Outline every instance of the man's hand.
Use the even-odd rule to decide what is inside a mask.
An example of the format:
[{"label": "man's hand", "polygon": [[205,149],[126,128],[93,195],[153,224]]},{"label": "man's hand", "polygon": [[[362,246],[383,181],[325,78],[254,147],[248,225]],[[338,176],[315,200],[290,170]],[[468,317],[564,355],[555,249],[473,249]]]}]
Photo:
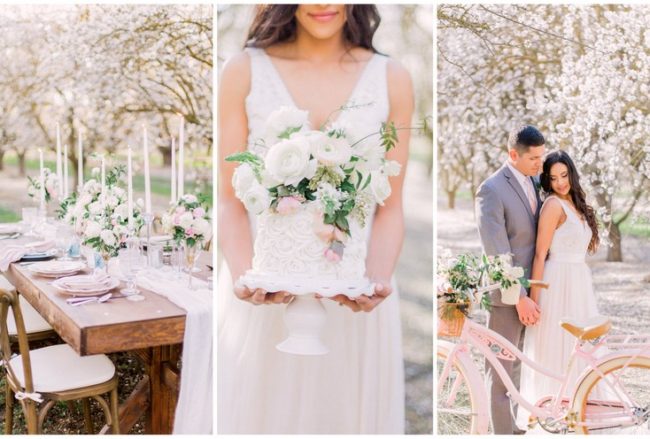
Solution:
[{"label": "man's hand", "polygon": [[269,293],[262,289],[249,290],[248,288],[242,285],[236,285],[234,288],[235,295],[241,300],[249,302],[256,305],[265,304],[272,304],[289,303],[294,296],[286,291],[282,291]]},{"label": "man's hand", "polygon": [[528,326],[535,325],[538,321],[540,317],[541,310],[538,304],[530,298],[526,296],[521,296],[519,302],[515,305],[520,320],[523,325]]}]

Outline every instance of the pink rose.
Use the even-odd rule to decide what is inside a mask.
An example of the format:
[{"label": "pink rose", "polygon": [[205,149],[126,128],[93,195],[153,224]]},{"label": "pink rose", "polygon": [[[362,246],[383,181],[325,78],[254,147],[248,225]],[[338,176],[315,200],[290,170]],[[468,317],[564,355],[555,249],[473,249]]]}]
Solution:
[{"label": "pink rose", "polygon": [[324,255],[327,260],[331,262],[336,263],[340,261],[342,257],[330,248],[329,248],[325,250]]},{"label": "pink rose", "polygon": [[181,214],[185,212],[185,207],[183,206],[178,206],[175,211],[176,211],[177,214]]},{"label": "pink rose", "polygon": [[202,218],[205,214],[205,210],[201,207],[197,207],[199,208],[194,209],[192,213],[193,213],[194,218]]},{"label": "pink rose", "polygon": [[279,201],[277,205],[277,212],[282,215],[286,215],[291,214],[298,210],[301,204],[299,200],[296,197],[291,196],[287,197],[282,197]]},{"label": "pink rose", "polygon": [[173,219],[173,224],[176,226],[180,225],[180,214],[176,214]]},{"label": "pink rose", "polygon": [[195,234],[195,232],[191,227],[187,229],[186,232],[185,232],[188,237],[193,237]]}]

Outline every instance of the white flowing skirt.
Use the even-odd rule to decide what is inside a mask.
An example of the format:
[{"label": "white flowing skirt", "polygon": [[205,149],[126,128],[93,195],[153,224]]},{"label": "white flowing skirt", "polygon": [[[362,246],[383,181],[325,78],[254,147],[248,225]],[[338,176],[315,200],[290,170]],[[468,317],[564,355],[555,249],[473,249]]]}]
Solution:
[{"label": "white flowing skirt", "polygon": [[218,320],[217,433],[282,434],[302,433],[307,434],[404,433],[404,377],[399,310],[399,295],[396,291],[373,311],[356,313],[330,300],[322,300],[327,312],[326,329],[322,339],[331,352],[323,356],[301,356],[282,353],[274,347],[287,336],[282,314],[286,305],[254,305],[237,299],[232,290],[231,276],[224,262],[219,274],[217,306]]},{"label": "white flowing skirt", "polygon": [[[541,312],[540,320],[537,325],[527,327],[524,340],[524,352],[526,356],[544,368],[560,376],[564,375],[577,338],[560,327],[561,318],[585,319],[598,315],[596,299],[593,289],[591,270],[585,262],[573,263],[549,260],[544,264],[544,281],[550,285],[549,289],[541,291],[539,301]],[[562,383],[538,372],[522,362],[521,371],[521,392],[525,399],[533,404],[543,397],[550,395],[556,396]],[[577,378],[587,365],[584,360],[576,359],[569,375],[569,383],[564,396],[570,397]],[[518,423],[521,426],[526,424],[529,413],[523,408],[519,410]]]}]

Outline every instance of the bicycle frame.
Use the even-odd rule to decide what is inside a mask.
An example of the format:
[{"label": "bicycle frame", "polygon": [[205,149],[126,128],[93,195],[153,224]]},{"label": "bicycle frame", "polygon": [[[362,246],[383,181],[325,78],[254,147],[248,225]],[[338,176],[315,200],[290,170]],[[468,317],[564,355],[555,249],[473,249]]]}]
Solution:
[{"label": "bicycle frame", "polygon": [[[619,418],[623,415],[632,417],[633,409],[628,403],[632,399],[618,383],[617,378],[612,382],[597,366],[610,360],[621,357],[630,357],[623,367],[627,367],[638,355],[650,355],[650,335],[620,335],[606,336],[591,342],[576,340],[565,374],[560,376],[542,367],[527,357],[515,346],[502,336],[491,330],[470,320],[466,319],[460,338],[460,342],[452,345],[438,383],[439,388],[443,385],[455,361],[461,361],[468,371],[469,386],[480,393],[479,401],[487,401],[487,392],[480,379],[481,375],[477,368],[467,358],[470,346],[476,348],[492,366],[505,385],[511,398],[537,418],[553,422],[565,422],[570,410],[575,410],[574,392],[591,371],[596,371],[606,384],[616,394],[618,405],[605,405],[605,407],[614,407],[621,410],[614,412],[605,410],[593,418],[605,420],[601,423],[591,421],[580,425],[589,424],[590,427],[604,427],[611,426],[611,422],[607,423],[606,419]],[[499,359],[514,361],[518,359],[540,373],[557,381],[561,384],[557,394],[545,396],[533,405],[522,396],[506,372]],[[588,366],[584,369],[575,383],[569,383],[569,373],[578,357],[587,362]],[[448,402],[454,399],[460,383],[454,383]],[[596,357],[596,353],[604,347],[615,352]],[[551,406],[541,407],[536,404],[548,400],[549,396],[553,396]],[[599,406],[604,401],[594,401],[594,405]],[[572,395],[568,401],[562,395]],[[478,380],[481,384],[476,386]]]}]

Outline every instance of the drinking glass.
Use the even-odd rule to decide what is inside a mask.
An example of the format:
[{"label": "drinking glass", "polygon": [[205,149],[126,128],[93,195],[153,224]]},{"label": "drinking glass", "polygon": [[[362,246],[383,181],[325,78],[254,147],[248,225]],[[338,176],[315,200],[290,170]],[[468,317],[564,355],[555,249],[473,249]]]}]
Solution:
[{"label": "drinking glass", "polygon": [[61,254],[59,260],[66,261],[73,260],[69,256],[69,252],[73,237],[74,236],[72,228],[67,225],[63,224],[56,227],[56,235],[55,242],[57,248]]},{"label": "drinking glass", "polygon": [[138,247],[129,248],[121,249],[118,256],[120,269],[127,281],[127,287],[121,290],[121,293],[126,296],[134,296],[139,294],[135,280],[138,273],[145,268],[145,260]]},{"label": "drinking glass", "polygon": [[22,221],[27,228],[25,236],[34,236],[33,229],[34,225],[36,221],[38,210],[36,207],[27,207],[22,209]]}]

